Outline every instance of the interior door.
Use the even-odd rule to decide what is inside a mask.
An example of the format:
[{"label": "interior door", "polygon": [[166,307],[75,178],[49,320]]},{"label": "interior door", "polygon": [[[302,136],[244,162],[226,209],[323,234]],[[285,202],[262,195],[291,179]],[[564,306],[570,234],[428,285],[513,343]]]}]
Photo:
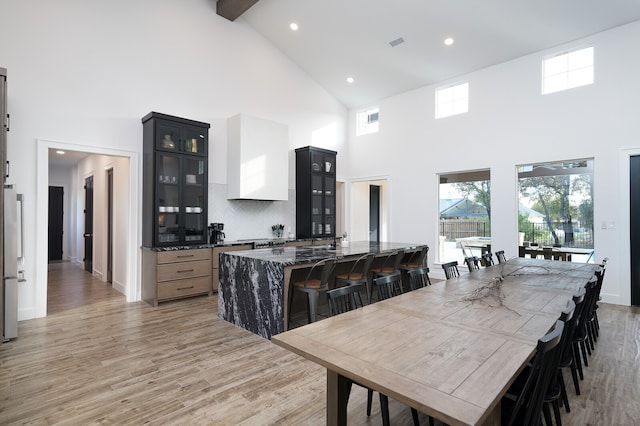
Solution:
[{"label": "interior door", "polygon": [[380,228],[380,186],[376,185],[370,185],[369,204],[369,241],[374,242],[379,242],[380,234],[379,230]]},{"label": "interior door", "polygon": [[84,242],[84,269],[88,272],[93,273],[93,192],[93,176],[85,177],[85,202],[84,217],[85,221]]},{"label": "interior door", "polygon": [[109,169],[107,172],[107,233],[107,282],[112,283],[113,265],[113,169]]},{"label": "interior door", "polygon": [[640,306],[640,212],[640,156],[631,156],[630,161],[630,252],[631,291],[631,304],[635,306]]},{"label": "interior door", "polygon": [[64,208],[63,203],[64,191],[63,187],[55,186],[49,186],[48,233],[48,261],[62,260],[63,256],[63,224]]}]

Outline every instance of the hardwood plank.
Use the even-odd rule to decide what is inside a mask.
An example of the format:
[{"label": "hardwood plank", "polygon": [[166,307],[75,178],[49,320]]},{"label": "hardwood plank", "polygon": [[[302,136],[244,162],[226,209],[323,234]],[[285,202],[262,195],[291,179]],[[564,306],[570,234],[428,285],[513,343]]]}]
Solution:
[{"label": "hardwood plank", "polygon": [[[49,317],[19,322],[19,339],[0,345],[0,424],[139,424],[147,422],[152,425],[217,424],[245,424],[324,425],[326,417],[326,370],[272,343],[217,318],[217,297],[199,297],[166,303],[155,309],[144,303],[126,303],[123,296],[77,267],[67,264],[51,267],[49,283]],[[575,396],[568,373],[571,414],[561,410],[563,425],[640,424],[640,379],[637,364],[640,354],[640,308],[601,304],[599,311],[601,335],[581,383],[582,396]],[[365,414],[366,390],[354,385],[349,401],[347,416],[349,426],[381,425],[377,394],[370,419]],[[409,408],[397,401],[390,399],[390,417],[392,425],[413,425]],[[427,416],[420,414],[421,424],[427,424]]]}]

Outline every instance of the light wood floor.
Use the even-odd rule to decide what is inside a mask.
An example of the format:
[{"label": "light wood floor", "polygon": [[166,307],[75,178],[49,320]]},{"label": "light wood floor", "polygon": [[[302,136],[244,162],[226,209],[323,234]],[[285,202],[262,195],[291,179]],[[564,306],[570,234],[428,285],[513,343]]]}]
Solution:
[{"label": "light wood floor", "polygon": [[[325,425],[325,370],[263,339],[217,318],[217,298],[200,297],[162,304],[154,309],[143,303],[126,303],[123,296],[68,262],[49,266],[49,315],[45,318],[19,322],[19,339],[0,345],[0,424],[142,424],[271,425]],[[585,372],[581,396],[572,395],[570,415],[563,412],[564,425],[640,425],[640,309],[602,304],[600,311],[601,338]],[[349,425],[381,425],[377,399],[370,419],[365,414],[366,392],[355,386],[349,404]],[[390,406],[392,425],[412,425],[409,409],[391,400]],[[427,424],[426,417],[421,417],[421,424]]]}]

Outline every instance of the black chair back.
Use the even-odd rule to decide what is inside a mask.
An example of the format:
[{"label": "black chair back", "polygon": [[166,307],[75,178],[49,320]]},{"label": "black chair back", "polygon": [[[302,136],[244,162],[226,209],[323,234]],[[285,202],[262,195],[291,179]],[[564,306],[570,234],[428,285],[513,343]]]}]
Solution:
[{"label": "black chair back", "polygon": [[401,265],[406,265],[407,267],[420,268],[425,266],[425,259],[428,253],[429,247],[425,245],[418,250],[413,251],[405,255],[405,259],[401,263]]},{"label": "black chair back", "polygon": [[402,280],[400,274],[392,274],[379,277],[374,279],[373,282],[378,293],[378,300],[384,300],[398,295],[402,293]]},{"label": "black chair back", "polygon": [[422,267],[424,268],[413,269],[408,271],[407,274],[409,278],[409,286],[411,291],[431,285],[428,275],[429,269]]},{"label": "black chair back", "polygon": [[565,324],[558,320],[553,330],[539,339],[535,355],[531,364],[528,375],[511,411],[503,423],[507,425],[538,426],[540,422],[540,418],[545,395],[553,376],[557,374],[560,344]]},{"label": "black chair back", "polygon": [[307,287],[307,283],[318,274],[318,270],[320,270],[320,282],[322,288],[328,287],[329,279],[335,268],[336,267],[337,259],[333,258],[327,258],[317,262],[310,268],[308,273],[304,281],[303,289]]},{"label": "black chair back", "polygon": [[347,275],[346,279],[351,279],[354,274],[359,274],[362,278],[366,277],[369,272],[375,256],[373,253],[369,253],[363,255],[356,259],[349,272]]},{"label": "black chair back", "polygon": [[465,263],[467,266],[469,270],[469,272],[471,272],[475,270],[479,270],[479,260],[477,256],[469,256],[464,259]]},{"label": "black chair back", "polygon": [[455,278],[455,277],[459,277],[460,275],[458,268],[458,261],[455,261],[451,262],[445,263],[441,265],[445,273],[445,275],[446,279]]},{"label": "black chair back", "polygon": [[[495,253],[499,264],[508,262],[504,253],[504,250],[500,250],[502,251],[496,251]],[[523,257],[525,256],[520,256]]]},{"label": "black chair back", "polygon": [[482,254],[480,259],[482,266],[487,267],[492,266],[494,265],[494,261],[491,252],[487,252],[483,254]]},{"label": "black chair back", "polygon": [[361,291],[365,289],[363,284],[358,284],[356,285],[351,285],[330,290],[327,293],[329,308],[329,312],[330,316],[333,316],[359,308],[363,306],[363,300],[362,302]]}]

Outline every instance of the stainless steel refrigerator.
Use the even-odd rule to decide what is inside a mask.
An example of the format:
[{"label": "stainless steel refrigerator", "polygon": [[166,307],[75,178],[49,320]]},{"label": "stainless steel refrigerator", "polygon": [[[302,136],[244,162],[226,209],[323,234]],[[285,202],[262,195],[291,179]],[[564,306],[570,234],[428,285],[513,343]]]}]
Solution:
[{"label": "stainless steel refrigerator", "polygon": [[[7,70],[4,68],[0,68],[0,180],[1,186],[4,186],[6,173],[6,156],[7,134],[9,130],[9,123],[7,109]],[[0,192],[0,260],[4,260],[3,249],[4,243],[3,233],[4,213],[4,192]],[[0,292],[0,329],[2,329],[4,334],[4,281],[2,281]],[[0,267],[0,271],[4,271],[4,262]]]},{"label": "stainless steel refrigerator", "polygon": [[17,337],[17,328],[18,319],[17,315],[18,305],[18,292],[19,274],[18,270],[19,254],[22,250],[21,237],[22,220],[21,213],[22,195],[17,193],[15,189],[9,185],[5,185],[4,192],[4,219],[3,228],[4,240],[3,297],[3,342]]}]

